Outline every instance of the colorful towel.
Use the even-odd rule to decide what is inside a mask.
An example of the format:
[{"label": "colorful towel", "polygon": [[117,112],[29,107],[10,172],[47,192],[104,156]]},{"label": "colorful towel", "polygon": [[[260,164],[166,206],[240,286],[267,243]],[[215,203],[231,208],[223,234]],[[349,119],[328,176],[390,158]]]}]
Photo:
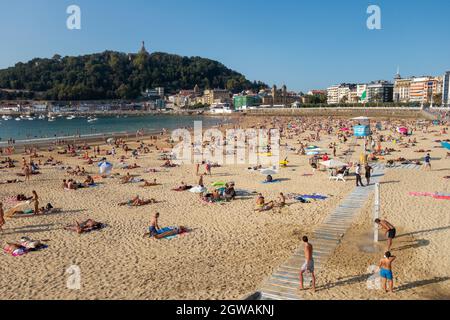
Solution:
[{"label": "colorful towel", "polygon": [[[172,231],[178,229],[175,227],[166,227],[161,229],[156,233],[161,234]],[[165,237],[162,239],[170,240],[175,238],[179,236],[185,234],[183,233],[179,234]]]}]

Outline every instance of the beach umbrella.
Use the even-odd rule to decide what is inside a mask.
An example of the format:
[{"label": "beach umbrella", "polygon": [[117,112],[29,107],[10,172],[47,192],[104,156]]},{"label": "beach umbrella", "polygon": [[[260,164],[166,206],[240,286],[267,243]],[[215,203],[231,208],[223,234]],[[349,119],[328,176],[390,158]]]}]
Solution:
[{"label": "beach umbrella", "polygon": [[338,160],[336,160],[332,159],[334,160],[323,161],[325,162],[320,162],[320,164],[328,168],[338,168],[346,166],[348,166],[349,165]]},{"label": "beach umbrella", "polygon": [[408,132],[408,128],[404,127],[398,127],[397,130],[398,133],[403,134],[407,134]]},{"label": "beach umbrella", "polygon": [[111,174],[112,168],[113,170],[113,165],[110,163],[105,161],[98,164],[99,169],[99,173],[102,175],[106,174],[107,175]]},{"label": "beach umbrella", "polygon": [[441,144],[443,148],[445,148],[449,150],[450,150],[450,143],[448,142],[442,142]]},{"label": "beach umbrella", "polygon": [[313,155],[317,155],[321,152],[317,151],[309,151],[311,152],[307,152],[306,155],[310,156]]},{"label": "beach umbrella", "polygon": [[309,146],[305,149],[310,150],[321,149],[319,147],[311,145],[312,146]]},{"label": "beach umbrella", "polygon": [[274,170],[270,169],[264,169],[260,171],[260,173],[267,176],[268,175],[273,175],[278,173]]},{"label": "beach umbrella", "polygon": [[215,182],[211,185],[214,187],[222,187],[226,185],[226,183],[224,182]]},{"label": "beach umbrella", "polygon": [[344,132],[348,132],[351,130],[349,128],[345,127],[346,128],[341,128],[340,131]]},{"label": "beach umbrella", "polygon": [[206,192],[207,190],[207,188],[201,186],[197,186],[192,188],[189,190],[191,193],[197,193],[197,194]]}]

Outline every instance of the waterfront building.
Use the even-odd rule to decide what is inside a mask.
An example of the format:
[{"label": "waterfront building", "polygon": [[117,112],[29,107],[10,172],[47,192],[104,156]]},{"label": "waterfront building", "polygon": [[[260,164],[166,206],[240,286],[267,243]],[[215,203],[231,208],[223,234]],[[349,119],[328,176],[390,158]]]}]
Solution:
[{"label": "waterfront building", "polygon": [[387,81],[374,81],[367,85],[367,96],[368,102],[386,103],[393,102],[394,84],[391,83]]},{"label": "waterfront building", "polygon": [[223,89],[213,89],[209,90],[205,90],[202,99],[203,104],[212,105],[215,103],[231,103],[231,94],[229,90]]},{"label": "waterfront building", "polygon": [[268,105],[274,107],[274,106],[281,107],[286,107],[297,101],[301,101],[301,97],[297,93],[288,91],[285,85],[279,90],[275,84],[270,91],[270,93],[264,91],[259,94],[262,98],[262,105]]},{"label": "waterfront building", "polygon": [[410,92],[411,88],[412,78],[397,78],[395,79],[394,88],[394,102],[401,103],[408,103],[410,100]]},{"label": "waterfront building", "polygon": [[244,110],[248,108],[255,107],[261,105],[262,101],[262,99],[257,95],[235,95],[233,98],[233,104],[235,109],[238,110]]},{"label": "waterfront building", "polygon": [[[410,101],[418,103],[430,103],[434,95],[438,94],[439,81],[438,79],[430,76],[423,76],[425,77],[413,78],[411,83],[410,92]],[[441,91],[443,89],[439,89]]]},{"label": "waterfront building", "polygon": [[339,98],[338,96],[339,86],[337,85],[330,87],[327,90],[327,103],[330,104],[338,104],[339,102]]},{"label": "waterfront building", "polygon": [[342,84],[340,85],[333,86],[327,89],[327,103],[330,104],[348,103],[350,102],[349,98],[354,97],[355,93],[352,94],[351,92],[356,90],[356,85],[354,84]]}]

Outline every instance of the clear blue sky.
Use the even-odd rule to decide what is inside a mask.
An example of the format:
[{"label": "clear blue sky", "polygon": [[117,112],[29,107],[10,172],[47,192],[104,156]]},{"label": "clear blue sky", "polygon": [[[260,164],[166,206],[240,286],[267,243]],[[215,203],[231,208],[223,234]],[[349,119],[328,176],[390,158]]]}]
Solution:
[{"label": "clear blue sky", "polygon": [[[76,55],[111,50],[135,52],[139,49],[141,40],[145,40],[149,51],[160,51],[190,56],[200,56],[217,60],[242,73],[251,80],[261,80],[269,84],[287,85],[289,89],[299,91],[325,87],[342,82],[363,82],[380,79],[392,80],[398,65],[403,76],[416,75],[439,75],[450,69],[450,1],[446,0],[338,0],[279,0],[275,1],[259,0],[30,0],[14,1],[0,0],[0,68],[11,66],[20,61],[26,61],[34,57],[50,57],[57,53],[63,55]],[[66,28],[66,8],[72,4],[80,5],[82,12],[82,30],[72,32]],[[380,5],[382,12],[382,30],[370,30],[366,29],[367,7],[371,4]]]}]

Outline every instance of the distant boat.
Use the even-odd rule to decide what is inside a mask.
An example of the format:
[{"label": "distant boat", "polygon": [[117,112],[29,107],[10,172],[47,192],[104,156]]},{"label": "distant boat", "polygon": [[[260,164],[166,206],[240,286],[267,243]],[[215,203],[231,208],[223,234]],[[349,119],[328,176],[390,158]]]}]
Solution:
[{"label": "distant boat", "polygon": [[75,116],[71,115],[72,116],[69,116],[65,119],[69,120],[72,120],[76,118]]},{"label": "distant boat", "polygon": [[47,119],[49,120],[47,121],[52,122],[56,120],[56,118],[52,116]]},{"label": "distant boat", "polygon": [[3,115],[2,118],[2,119],[6,121],[14,119],[10,116]]},{"label": "distant boat", "polygon": [[15,121],[21,121],[21,119],[22,118],[19,117],[15,118]]},{"label": "distant boat", "polygon": [[87,120],[88,123],[92,123],[98,120],[98,118],[93,117],[89,117]]},{"label": "distant boat", "polygon": [[46,117],[43,115],[41,115],[37,118],[40,120],[44,120]]}]

